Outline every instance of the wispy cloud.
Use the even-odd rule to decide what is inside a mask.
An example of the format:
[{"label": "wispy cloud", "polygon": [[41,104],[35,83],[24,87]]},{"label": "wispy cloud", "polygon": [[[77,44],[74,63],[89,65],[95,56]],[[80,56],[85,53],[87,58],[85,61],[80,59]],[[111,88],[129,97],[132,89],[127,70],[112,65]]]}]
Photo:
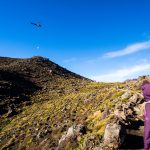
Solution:
[{"label": "wispy cloud", "polygon": [[116,70],[111,73],[107,74],[100,75],[91,77],[91,79],[98,81],[107,82],[112,82],[123,81],[129,78],[130,77],[132,77],[136,75],[136,74],[150,69],[150,64],[145,64],[141,65],[138,65],[128,68]]},{"label": "wispy cloud", "polygon": [[76,61],[76,58],[71,58],[63,60],[64,63],[70,63]]},{"label": "wispy cloud", "polygon": [[109,52],[105,54],[104,55],[105,58],[111,58],[123,56],[127,55],[140,51],[150,48],[150,40],[149,40],[145,42],[141,42],[133,44],[132,44],[120,50],[116,51]]}]

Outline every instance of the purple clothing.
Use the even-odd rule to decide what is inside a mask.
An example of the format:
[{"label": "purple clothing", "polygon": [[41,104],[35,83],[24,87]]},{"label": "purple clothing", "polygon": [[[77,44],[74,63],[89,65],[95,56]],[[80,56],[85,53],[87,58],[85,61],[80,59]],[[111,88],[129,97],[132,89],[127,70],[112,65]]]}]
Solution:
[{"label": "purple clothing", "polygon": [[[144,118],[144,149],[146,150],[150,149],[150,103],[146,103],[145,105]],[[146,102],[149,102],[150,100],[150,83],[144,83],[146,84],[142,85],[141,90],[142,88],[144,98]]]},{"label": "purple clothing", "polygon": [[144,149],[147,150],[150,148],[150,103],[146,103],[148,104],[145,104],[145,108],[144,119]]},{"label": "purple clothing", "polygon": [[148,101],[150,100],[150,83],[144,83],[146,84],[142,85],[141,90],[142,88],[144,98],[147,102]]}]

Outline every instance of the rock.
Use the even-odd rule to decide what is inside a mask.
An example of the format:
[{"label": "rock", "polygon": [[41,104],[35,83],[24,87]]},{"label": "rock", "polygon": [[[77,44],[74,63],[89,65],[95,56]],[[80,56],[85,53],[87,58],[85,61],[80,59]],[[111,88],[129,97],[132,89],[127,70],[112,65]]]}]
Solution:
[{"label": "rock", "polygon": [[10,106],[8,109],[8,111],[7,115],[10,116],[12,113],[13,111]]},{"label": "rock", "polygon": [[104,111],[102,113],[102,119],[105,119],[107,116],[108,118],[108,116],[110,113],[110,111],[108,107],[106,106]]},{"label": "rock", "polygon": [[126,116],[124,112],[125,111],[122,111],[118,109],[117,108],[114,112],[114,114],[119,120],[123,120],[121,119],[126,120]]},{"label": "rock", "polygon": [[103,143],[105,147],[106,146],[108,147],[117,149],[118,148],[123,144],[126,136],[126,131],[124,127],[116,123],[112,124],[114,123],[111,123],[107,125],[105,131],[104,135],[104,139]]},{"label": "rock", "polygon": [[144,98],[142,94],[138,93],[136,93],[128,100],[131,102],[135,103],[136,104],[140,104],[144,102]]},{"label": "rock", "polygon": [[122,105],[119,110],[119,108],[118,108],[114,110],[114,114],[115,116],[118,120],[119,121],[120,121],[125,124],[129,123],[130,125],[130,121],[129,120],[133,118],[134,118],[135,114],[134,116],[134,108],[133,110],[134,106],[133,104],[132,106],[132,102],[127,102],[129,103],[123,104]]},{"label": "rock", "polygon": [[8,108],[7,117],[11,117],[17,114],[16,110],[12,107],[13,108],[9,107]]},{"label": "rock", "polygon": [[101,150],[101,147],[97,146],[98,147],[94,147],[93,150]]},{"label": "rock", "polygon": [[124,99],[129,99],[127,98],[131,97],[131,92],[132,91],[128,90],[121,96],[122,101]]},{"label": "rock", "polygon": [[126,116],[126,117],[133,116],[134,109],[133,111],[134,105],[133,107],[132,102],[128,102],[128,103],[123,105],[123,110]]},{"label": "rock", "polygon": [[75,127],[73,126],[69,128],[66,136],[69,137],[74,136],[75,133],[74,132]]},{"label": "rock", "polygon": [[91,99],[85,99],[84,102],[86,103],[91,101]]},{"label": "rock", "polygon": [[137,105],[139,106],[134,107],[134,111],[138,118],[142,120],[144,119],[144,110],[145,104],[143,103],[141,104]]},{"label": "rock", "polygon": [[116,98],[112,101],[115,103],[119,101],[121,99],[117,98]]},{"label": "rock", "polygon": [[75,143],[77,139],[77,138],[82,135],[85,134],[86,134],[86,127],[84,125],[80,124],[78,125],[72,126],[68,129],[67,133],[63,135],[59,141],[58,148],[58,149],[62,149],[63,146],[64,148],[67,143],[72,141],[72,139]]}]

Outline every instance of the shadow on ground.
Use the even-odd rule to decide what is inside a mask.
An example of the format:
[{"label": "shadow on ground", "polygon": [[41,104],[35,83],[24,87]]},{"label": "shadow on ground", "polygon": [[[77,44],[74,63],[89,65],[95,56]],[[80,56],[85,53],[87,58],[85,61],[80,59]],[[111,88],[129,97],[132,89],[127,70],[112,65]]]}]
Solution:
[{"label": "shadow on ground", "polygon": [[143,149],[144,145],[143,140],[143,136],[140,136],[128,134],[126,137],[125,141],[126,141],[125,145],[120,148],[121,149]]},{"label": "shadow on ground", "polygon": [[1,115],[8,112],[10,108],[13,112],[14,109],[19,108],[21,104],[27,102],[29,103],[30,101],[29,96],[41,88],[37,86],[37,85],[29,80],[24,78],[24,77],[19,74],[15,72],[6,71],[2,70],[0,70],[0,115]]},{"label": "shadow on ground", "polygon": [[126,127],[126,128],[128,132],[127,131],[127,136],[126,136],[124,145],[119,149],[143,149],[144,145],[143,134],[144,134],[144,130],[142,129],[144,129],[143,125],[144,127],[144,122],[142,120],[134,121],[136,120],[132,121],[131,119],[130,123],[131,121],[131,124],[127,126]]}]

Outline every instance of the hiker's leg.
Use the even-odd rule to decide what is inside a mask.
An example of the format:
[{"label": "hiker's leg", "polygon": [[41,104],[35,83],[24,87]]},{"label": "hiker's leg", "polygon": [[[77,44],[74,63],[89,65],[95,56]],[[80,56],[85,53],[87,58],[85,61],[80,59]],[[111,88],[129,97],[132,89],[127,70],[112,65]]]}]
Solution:
[{"label": "hiker's leg", "polygon": [[145,108],[144,121],[144,149],[146,150],[150,149],[150,104],[146,104]]}]

